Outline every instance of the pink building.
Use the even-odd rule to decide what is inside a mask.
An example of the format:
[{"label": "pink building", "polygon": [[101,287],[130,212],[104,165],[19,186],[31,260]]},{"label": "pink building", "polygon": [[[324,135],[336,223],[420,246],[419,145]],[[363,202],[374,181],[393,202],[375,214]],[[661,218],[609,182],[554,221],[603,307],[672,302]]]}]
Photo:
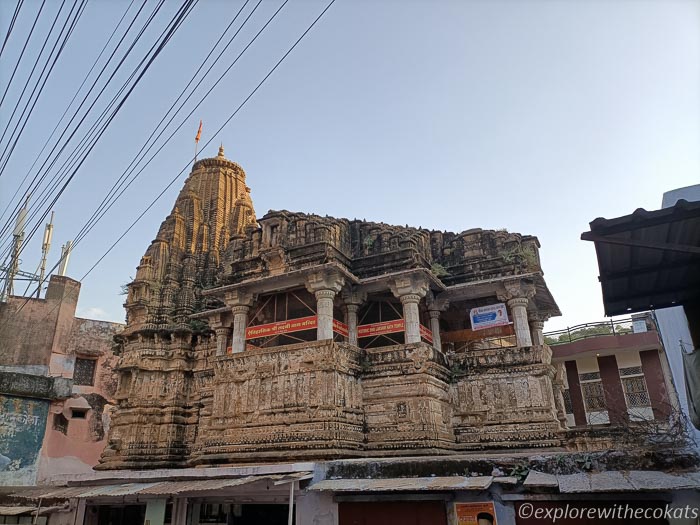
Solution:
[{"label": "pink building", "polygon": [[121,324],[78,318],[75,313],[81,284],[67,277],[52,276],[44,299],[11,296],[7,302],[0,304],[0,485],[29,485],[42,484],[63,475],[90,471],[104,449],[109,425],[109,416],[117,381],[112,369],[117,359],[112,350],[112,337],[123,328]]}]

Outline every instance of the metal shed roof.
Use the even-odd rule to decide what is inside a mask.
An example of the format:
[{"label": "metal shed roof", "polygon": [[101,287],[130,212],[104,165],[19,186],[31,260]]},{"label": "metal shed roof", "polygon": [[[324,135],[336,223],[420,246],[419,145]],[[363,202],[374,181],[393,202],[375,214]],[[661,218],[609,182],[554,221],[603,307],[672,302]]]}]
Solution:
[{"label": "metal shed roof", "polygon": [[675,206],[654,211],[639,209],[629,215],[612,219],[597,218],[590,223],[590,231],[582,234],[581,239],[595,242],[606,316],[616,315],[693,303],[700,301],[700,202],[688,202],[680,199]]}]

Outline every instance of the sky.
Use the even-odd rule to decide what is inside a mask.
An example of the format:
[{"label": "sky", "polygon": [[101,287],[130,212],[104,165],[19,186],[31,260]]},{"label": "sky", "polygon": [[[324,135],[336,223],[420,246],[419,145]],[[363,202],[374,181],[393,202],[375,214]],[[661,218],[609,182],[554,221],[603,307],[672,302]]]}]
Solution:
[{"label": "sky", "polygon": [[[194,103],[174,122],[186,122],[117,203],[72,253],[67,275],[79,280],[178,173],[185,171],[103,261],[83,280],[77,315],[124,322],[122,285],[130,281],[141,258],[171,208],[191,166],[197,127],[203,121],[200,157],[215,156],[221,142],[228,157],[244,167],[258,217],[275,208],[458,232],[477,227],[537,235],[545,278],[563,314],[546,322],[546,331],[604,319],[594,245],[579,238],[594,218],[626,215],[638,208],[659,209],[663,192],[700,182],[700,2],[686,0],[392,1],[337,0],[314,28],[221,132],[215,133],[325,6],[328,0],[291,0],[190,118],[183,119]],[[58,260],[61,245],[74,237],[118,176],[122,173],[244,2],[240,1],[200,0],[121,110],[53,209],[56,215],[50,266]],[[6,209],[11,197],[37,156],[128,4],[125,0],[90,1],[55,69],[0,180],[0,211]],[[27,0],[0,60],[0,86],[6,86],[40,3]],[[282,2],[264,0],[212,73],[217,78]],[[18,71],[0,111],[3,130],[43,40],[31,39]],[[34,272],[40,256],[41,230],[29,241],[22,258],[22,270]],[[49,0],[35,31],[45,35],[60,2]],[[0,36],[4,37],[16,2],[0,1]],[[168,1],[159,19],[161,29],[180,2]]]}]

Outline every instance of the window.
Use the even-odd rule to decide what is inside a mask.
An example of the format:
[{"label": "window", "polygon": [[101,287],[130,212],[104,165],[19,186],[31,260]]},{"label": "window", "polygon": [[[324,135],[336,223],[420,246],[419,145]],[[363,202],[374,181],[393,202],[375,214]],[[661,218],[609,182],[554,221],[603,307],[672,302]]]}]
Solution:
[{"label": "window", "polygon": [[71,418],[74,419],[86,419],[88,409],[84,408],[71,408]]},{"label": "window", "polygon": [[69,421],[62,413],[58,414],[54,414],[53,421],[53,429],[63,433],[63,434],[67,434],[67,432]]},{"label": "window", "polygon": [[606,405],[603,387],[601,381],[595,381],[581,384],[582,391],[587,411],[597,411],[606,410]]},{"label": "window", "polygon": [[94,385],[94,380],[96,364],[96,359],[91,359],[77,358],[75,363],[73,380],[74,378],[74,385],[79,385],[90,386]]},{"label": "window", "polygon": [[621,379],[627,402],[627,406],[630,408],[643,407],[650,407],[650,401],[643,375],[637,377],[624,377]]}]

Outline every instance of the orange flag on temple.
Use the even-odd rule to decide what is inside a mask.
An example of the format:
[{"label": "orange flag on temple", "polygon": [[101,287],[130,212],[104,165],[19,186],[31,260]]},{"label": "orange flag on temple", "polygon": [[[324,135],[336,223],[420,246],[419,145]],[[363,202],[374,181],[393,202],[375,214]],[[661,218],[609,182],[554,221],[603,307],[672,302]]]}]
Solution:
[{"label": "orange flag on temple", "polygon": [[200,122],[197,134],[195,138],[195,142],[198,143],[201,137],[202,129],[202,120],[200,120]]}]

